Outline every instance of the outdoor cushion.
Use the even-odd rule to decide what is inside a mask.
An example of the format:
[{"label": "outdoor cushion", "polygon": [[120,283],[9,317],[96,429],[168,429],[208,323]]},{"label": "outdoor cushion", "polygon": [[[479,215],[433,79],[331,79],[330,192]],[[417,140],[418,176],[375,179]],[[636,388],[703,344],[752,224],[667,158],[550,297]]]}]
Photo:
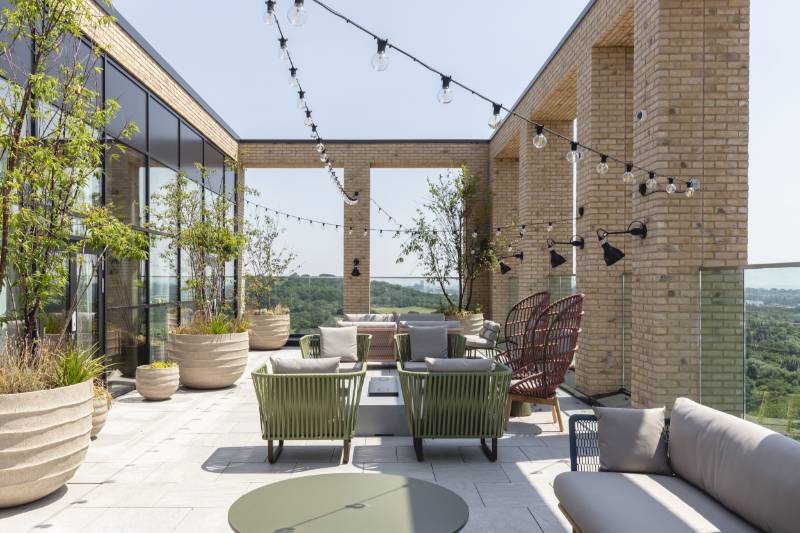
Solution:
[{"label": "outdoor cushion", "polygon": [[686,398],[677,398],[671,416],[669,445],[672,468],[680,476],[753,524],[767,531],[776,532],[797,531],[800,526],[800,443],[758,425],[699,404]]},{"label": "outdoor cushion", "polygon": [[398,321],[413,321],[417,322],[426,321],[444,321],[446,317],[442,314],[438,313],[401,313],[398,317]]},{"label": "outdoor cushion", "polygon": [[466,346],[469,348],[493,348],[495,345],[495,343],[489,340],[478,335],[465,335],[466,341]]},{"label": "outdoor cushion", "polygon": [[379,322],[394,321],[394,314],[378,314],[372,313],[362,314],[358,314],[344,313],[344,321],[353,322]]},{"label": "outdoor cushion", "polygon": [[426,357],[441,358],[448,358],[448,333],[446,327],[438,326],[429,326],[425,327],[417,326],[413,326],[409,328],[411,358],[412,361],[424,361]]},{"label": "outdoor cushion", "polygon": [[446,327],[449,329],[462,329],[463,327],[460,321],[455,321],[415,320],[404,320],[400,322],[400,326],[406,328],[417,326],[426,327],[441,326]]},{"label": "outdoor cushion", "polygon": [[408,361],[403,364],[403,369],[407,371],[418,372],[425,372],[428,370],[427,366],[425,362],[415,361]]},{"label": "outdoor cushion", "polygon": [[566,472],[558,475],[554,481],[554,491],[562,506],[580,530],[593,533],[648,533],[715,532],[736,533],[758,531],[709,496],[681,479],[672,476],[599,472]]},{"label": "outdoor cushion", "polygon": [[293,357],[286,357],[272,356],[270,359],[273,374],[299,374],[322,373],[337,373],[339,369],[340,358],[336,357],[304,359]]},{"label": "outdoor cushion", "polygon": [[494,367],[494,361],[487,359],[475,359],[459,358],[447,359],[429,358],[424,358],[428,372],[491,372]]},{"label": "outdoor cushion", "polygon": [[357,352],[357,327],[343,327],[339,328],[325,327],[319,327],[320,333],[320,358],[336,357],[340,357],[342,361],[348,361],[353,362],[358,361]]},{"label": "outdoor cushion", "polygon": [[356,372],[361,370],[363,363],[361,362],[340,362],[338,366],[339,372]]},{"label": "outdoor cushion", "polygon": [[395,322],[373,322],[367,321],[359,322],[341,321],[337,321],[337,327],[356,327],[366,329],[379,329],[396,330],[397,326]]},{"label": "outdoor cushion", "polygon": [[485,320],[482,327],[481,331],[479,332],[479,336],[491,342],[493,347],[496,342],[498,338],[501,328],[499,323],[487,320]]},{"label": "outdoor cushion", "polygon": [[619,472],[656,474],[672,474],[667,458],[667,444],[664,434],[665,408],[644,409],[608,408],[597,407],[593,410],[598,419],[598,439],[600,470]]}]

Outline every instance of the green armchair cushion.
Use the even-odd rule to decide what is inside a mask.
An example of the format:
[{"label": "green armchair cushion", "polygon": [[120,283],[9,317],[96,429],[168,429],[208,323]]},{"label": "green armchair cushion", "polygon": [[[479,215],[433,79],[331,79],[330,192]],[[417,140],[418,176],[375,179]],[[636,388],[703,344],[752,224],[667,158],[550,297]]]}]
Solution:
[{"label": "green armchair cushion", "polygon": [[409,330],[411,354],[411,360],[422,362],[427,358],[448,358],[448,331],[446,327],[436,326],[430,327],[424,326],[410,326]]},{"label": "green armchair cushion", "polygon": [[428,358],[424,358],[427,371],[432,372],[491,372],[495,366],[493,360],[482,358],[456,358],[452,359],[444,358]]},{"label": "green armchair cushion", "polygon": [[272,356],[270,359],[273,374],[314,374],[335,373],[339,371],[340,358],[336,357],[332,357],[313,359],[302,359],[294,357],[286,357]]},{"label": "green armchair cushion", "polygon": [[340,357],[342,361],[351,362],[358,361],[357,346],[357,327],[352,326],[346,327],[319,327],[320,333],[320,357],[325,358]]}]

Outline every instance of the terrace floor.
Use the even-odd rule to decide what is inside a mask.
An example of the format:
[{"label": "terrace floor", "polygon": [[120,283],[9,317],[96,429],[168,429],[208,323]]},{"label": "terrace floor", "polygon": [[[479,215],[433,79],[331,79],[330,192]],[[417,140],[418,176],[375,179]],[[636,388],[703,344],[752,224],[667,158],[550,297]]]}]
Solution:
[{"label": "terrace floor", "polygon": [[[135,391],[116,399],[104,430],[91,445],[84,463],[67,487],[33,504],[0,512],[0,530],[7,532],[214,532],[228,531],[227,514],[229,506],[241,495],[260,486],[296,476],[341,472],[400,474],[435,482],[455,491],[465,499],[471,511],[466,531],[538,532],[571,531],[557,507],[551,484],[556,474],[569,469],[568,439],[552,422],[548,407],[528,417],[511,420],[509,431],[500,442],[499,460],[491,464],[482,453],[477,440],[425,441],[425,463],[416,462],[410,437],[356,437],[350,465],[338,465],[342,442],[288,441],[278,464],[265,463],[266,447],[261,438],[256,398],[248,370],[235,387],[216,391],[181,390],[167,402],[144,402]],[[587,411],[587,405],[565,394],[560,403],[566,415]],[[262,364],[268,352],[251,352],[250,367]],[[296,348],[287,348],[283,352],[300,354]]]}]

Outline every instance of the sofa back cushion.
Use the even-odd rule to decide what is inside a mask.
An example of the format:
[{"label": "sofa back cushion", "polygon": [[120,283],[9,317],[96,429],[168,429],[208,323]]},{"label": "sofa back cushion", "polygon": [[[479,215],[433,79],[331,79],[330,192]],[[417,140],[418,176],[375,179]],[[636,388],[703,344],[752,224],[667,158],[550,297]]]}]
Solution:
[{"label": "sofa back cushion", "polygon": [[272,373],[277,374],[298,374],[337,373],[339,367],[340,359],[336,357],[309,359],[301,359],[294,357],[288,357],[272,356],[270,359]]},{"label": "sofa back cushion", "polygon": [[424,362],[426,357],[435,358],[448,358],[448,333],[446,327],[434,326],[411,326],[409,329],[411,360],[414,361]]},{"label": "sofa back cushion", "polygon": [[729,509],[759,528],[771,532],[797,531],[800,519],[800,443],[758,425],[699,404],[686,398],[678,398],[674,405],[670,421],[669,449],[672,468],[682,478],[707,493]]},{"label": "sofa back cushion", "polygon": [[600,470],[605,471],[648,474],[672,474],[667,457],[667,443],[664,431],[665,425],[665,408],[644,409],[612,408],[595,407],[594,412],[598,419],[598,441]]},{"label": "sofa back cushion", "polygon": [[492,372],[495,364],[492,360],[484,358],[456,358],[452,359],[442,358],[434,358],[426,357],[425,362],[427,370],[434,373],[439,372],[461,373],[464,372]]},{"label": "sofa back cushion", "polygon": [[349,322],[394,322],[394,314],[376,314],[374,313],[360,314],[344,313],[344,321]]},{"label": "sofa back cushion", "polygon": [[413,322],[430,321],[444,321],[445,319],[444,315],[439,313],[400,313],[397,319],[399,321],[409,321]]},{"label": "sofa back cushion", "polygon": [[357,351],[357,327],[353,326],[346,327],[319,327],[320,333],[320,358],[340,357],[342,361],[353,362],[358,360]]}]

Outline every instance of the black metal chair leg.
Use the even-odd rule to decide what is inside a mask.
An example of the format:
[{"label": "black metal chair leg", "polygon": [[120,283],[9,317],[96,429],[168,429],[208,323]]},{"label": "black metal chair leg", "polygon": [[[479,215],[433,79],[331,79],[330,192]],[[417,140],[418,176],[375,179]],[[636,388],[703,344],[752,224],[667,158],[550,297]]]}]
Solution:
[{"label": "black metal chair leg", "polygon": [[275,451],[273,447],[273,441],[268,439],[268,449],[267,458],[270,464],[274,464],[280,456],[283,450],[284,440],[279,440],[277,451]]},{"label": "black metal chair leg", "polygon": [[498,456],[497,449],[497,438],[492,438],[492,442],[491,451],[488,447],[484,438],[481,438],[481,448],[484,453],[491,462],[496,462]]},{"label": "black metal chair leg", "polygon": [[422,438],[413,438],[413,442],[416,456],[419,462],[421,462],[424,460],[423,451],[423,447]]}]

